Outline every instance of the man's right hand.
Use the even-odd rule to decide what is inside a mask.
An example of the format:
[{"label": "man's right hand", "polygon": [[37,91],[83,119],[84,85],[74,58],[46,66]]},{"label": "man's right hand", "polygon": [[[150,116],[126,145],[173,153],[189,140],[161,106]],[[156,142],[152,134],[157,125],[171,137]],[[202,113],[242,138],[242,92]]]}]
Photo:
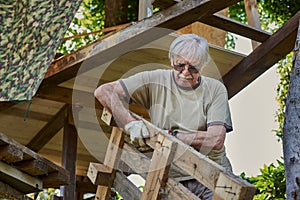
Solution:
[{"label": "man's right hand", "polygon": [[137,147],[143,147],[147,146],[145,143],[144,138],[149,138],[150,136],[150,134],[146,126],[142,120],[135,120],[130,122],[124,126],[124,130],[126,134],[130,135],[130,139],[132,144]]}]

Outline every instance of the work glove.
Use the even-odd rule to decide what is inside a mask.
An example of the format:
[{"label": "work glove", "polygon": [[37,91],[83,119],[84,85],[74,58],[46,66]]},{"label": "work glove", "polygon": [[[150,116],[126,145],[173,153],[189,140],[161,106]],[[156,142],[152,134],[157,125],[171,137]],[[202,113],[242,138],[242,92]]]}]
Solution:
[{"label": "work glove", "polygon": [[130,135],[130,140],[133,145],[139,148],[141,147],[145,147],[147,146],[144,140],[144,138],[149,138],[150,136],[150,134],[146,126],[142,120],[136,120],[130,122],[124,126],[124,130],[126,134]]}]

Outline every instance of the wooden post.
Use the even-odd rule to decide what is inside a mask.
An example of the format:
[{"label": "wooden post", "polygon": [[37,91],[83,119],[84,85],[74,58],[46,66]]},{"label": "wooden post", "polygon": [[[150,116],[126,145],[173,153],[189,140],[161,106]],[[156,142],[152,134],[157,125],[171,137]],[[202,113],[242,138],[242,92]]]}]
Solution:
[{"label": "wooden post", "polygon": [[62,186],[61,189],[61,194],[63,194],[63,199],[75,199],[76,183],[76,174],[77,144],[77,140],[78,136],[77,135],[77,131],[75,127],[69,123],[68,119],[66,119],[65,122],[63,136],[63,142],[62,163],[62,167],[68,170],[70,174],[70,184],[66,186]]},{"label": "wooden post", "polygon": [[153,155],[148,174],[146,179],[146,183],[142,195],[141,200],[155,200],[160,198],[160,191],[165,187],[167,178],[168,176],[170,165],[173,159],[176,146],[176,144],[169,140],[164,136],[162,135],[158,135],[158,136],[155,149]]},{"label": "wooden post", "polygon": [[107,149],[106,155],[103,164],[109,169],[111,169],[111,178],[107,184],[106,186],[100,185],[98,186],[95,198],[95,200],[108,200],[110,196],[111,192],[111,187],[112,187],[115,176],[115,168],[118,162],[118,160],[120,156],[120,151],[119,151],[122,147],[124,143],[124,137],[125,135],[120,128],[116,127],[113,127],[109,143]]},{"label": "wooden post", "polygon": [[[244,0],[246,13],[247,15],[248,25],[252,26],[258,29],[261,29],[260,21],[258,12],[257,7],[257,1],[255,0]],[[252,40],[252,48],[254,49],[258,47],[260,43]]]}]

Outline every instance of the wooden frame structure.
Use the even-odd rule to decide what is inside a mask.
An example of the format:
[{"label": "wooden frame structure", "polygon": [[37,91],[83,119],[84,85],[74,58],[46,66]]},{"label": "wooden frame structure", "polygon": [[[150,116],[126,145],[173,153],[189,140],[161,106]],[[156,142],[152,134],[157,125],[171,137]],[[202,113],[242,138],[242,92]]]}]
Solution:
[{"label": "wooden frame structure", "polygon": [[28,148],[9,138],[1,132],[0,135],[0,167],[1,171],[0,176],[0,191],[6,194],[2,195],[0,194],[0,198],[4,197],[8,198],[9,197],[15,199],[25,199],[25,194],[37,192],[41,191],[43,188],[58,187],[64,185],[68,185],[70,182],[70,176],[69,172],[65,169],[44,158]]},{"label": "wooden frame structure", "polygon": [[[94,184],[98,185],[98,187],[95,199],[100,200],[106,200],[110,199],[111,192],[111,188],[114,184],[114,182],[127,183],[126,191],[122,189],[118,192],[122,195],[124,195],[124,199],[154,200],[162,198],[167,199],[199,199],[186,188],[178,181],[169,176],[169,172],[174,165],[186,172],[190,175],[189,179],[196,179],[208,188],[214,192],[213,200],[239,199],[248,200],[253,199],[256,188],[244,180],[223,168],[208,158],[184,143],[174,137],[163,132],[147,121],[143,120],[149,130],[150,134],[154,136],[145,141],[154,150],[151,159],[126,143],[123,151],[125,134],[117,126],[113,127],[104,162],[103,164],[91,163],[89,167],[88,176]],[[142,194],[136,186],[129,182],[126,176],[122,174],[122,170],[118,164],[120,160],[124,163],[131,169],[138,169],[134,172],[139,174],[145,178],[146,182]],[[101,117],[108,125],[112,125],[112,116],[105,108]],[[115,178],[118,172],[118,179]]]}]

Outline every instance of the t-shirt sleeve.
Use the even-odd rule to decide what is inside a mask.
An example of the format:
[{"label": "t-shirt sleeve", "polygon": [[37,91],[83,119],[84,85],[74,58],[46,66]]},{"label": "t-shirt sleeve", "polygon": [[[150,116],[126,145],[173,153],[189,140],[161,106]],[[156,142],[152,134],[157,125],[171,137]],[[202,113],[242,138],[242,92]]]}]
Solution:
[{"label": "t-shirt sleeve", "polygon": [[208,108],[207,115],[207,127],[214,125],[224,125],[226,129],[226,132],[229,132],[233,130],[232,125],[230,110],[228,102],[228,96],[227,91],[224,85],[220,84],[218,88],[216,89],[214,94],[212,97],[212,101]]},{"label": "t-shirt sleeve", "polygon": [[151,74],[148,72],[143,72],[139,73],[124,79],[120,79],[119,81],[122,87],[126,94],[126,100],[128,103],[132,103],[141,105],[148,109],[150,101],[149,96],[149,88],[150,78]]}]

